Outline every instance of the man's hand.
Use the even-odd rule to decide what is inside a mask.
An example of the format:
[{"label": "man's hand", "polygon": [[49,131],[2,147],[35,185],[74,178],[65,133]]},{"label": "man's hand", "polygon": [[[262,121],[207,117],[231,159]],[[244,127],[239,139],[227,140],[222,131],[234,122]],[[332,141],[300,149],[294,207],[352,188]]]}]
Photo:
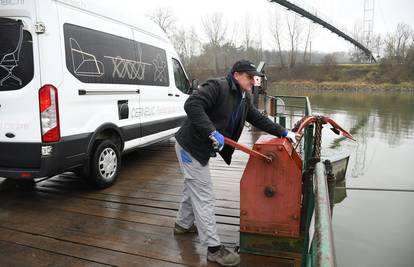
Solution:
[{"label": "man's hand", "polygon": [[213,147],[215,151],[221,151],[223,149],[224,145],[224,137],[221,133],[216,130],[212,132],[209,137],[212,141],[213,143]]},{"label": "man's hand", "polygon": [[296,144],[300,139],[302,136],[302,134],[293,132],[292,131],[286,130],[287,132],[285,136],[287,138],[293,143],[291,144]]}]

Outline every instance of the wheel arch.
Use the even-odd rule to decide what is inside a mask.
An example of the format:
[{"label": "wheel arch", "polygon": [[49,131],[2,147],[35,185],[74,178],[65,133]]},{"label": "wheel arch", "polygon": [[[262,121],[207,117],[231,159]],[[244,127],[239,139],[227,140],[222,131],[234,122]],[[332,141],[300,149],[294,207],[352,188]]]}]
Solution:
[{"label": "wheel arch", "polygon": [[122,133],[118,126],[112,123],[106,123],[97,128],[93,134],[88,145],[87,154],[90,155],[92,154],[95,147],[96,147],[96,143],[101,140],[112,140],[118,148],[121,154],[124,148],[124,138]]}]

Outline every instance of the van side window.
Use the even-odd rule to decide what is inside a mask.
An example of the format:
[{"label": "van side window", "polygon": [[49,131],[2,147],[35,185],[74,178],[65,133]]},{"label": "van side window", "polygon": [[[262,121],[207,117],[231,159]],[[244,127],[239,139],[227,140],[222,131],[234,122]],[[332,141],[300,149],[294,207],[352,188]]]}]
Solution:
[{"label": "van side window", "polygon": [[174,74],[175,84],[178,89],[184,93],[188,94],[190,90],[190,84],[178,60],[177,60],[173,58],[172,60],[173,62],[173,68]]},{"label": "van side window", "polygon": [[169,86],[169,80],[167,59],[165,50],[158,47],[103,32],[87,28],[65,23],[64,28],[66,62],[67,70],[80,81],[87,83],[131,84],[144,85],[165,86]]},{"label": "van side window", "polygon": [[25,30],[23,22],[21,20],[17,20],[5,18],[0,18],[0,91],[17,90],[26,86],[33,78],[34,74],[33,51],[32,37],[29,31]]}]

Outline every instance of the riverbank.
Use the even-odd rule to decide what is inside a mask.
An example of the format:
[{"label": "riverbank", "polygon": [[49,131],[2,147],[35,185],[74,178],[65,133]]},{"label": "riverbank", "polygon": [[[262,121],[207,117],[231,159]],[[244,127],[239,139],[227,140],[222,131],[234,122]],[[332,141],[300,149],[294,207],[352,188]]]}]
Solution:
[{"label": "riverbank", "polygon": [[279,81],[277,82],[273,82],[268,84],[268,88],[286,91],[286,90],[315,91],[335,91],[358,92],[414,92],[414,82],[405,82],[397,84],[387,83],[379,83],[381,84],[362,82],[339,82],[327,81],[323,82],[309,81]]}]

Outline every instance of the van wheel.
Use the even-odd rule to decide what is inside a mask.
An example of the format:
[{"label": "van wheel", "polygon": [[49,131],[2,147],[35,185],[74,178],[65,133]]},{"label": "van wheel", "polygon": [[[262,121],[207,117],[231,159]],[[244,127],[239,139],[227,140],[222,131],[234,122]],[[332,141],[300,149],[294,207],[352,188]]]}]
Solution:
[{"label": "van wheel", "polygon": [[119,150],[117,146],[110,140],[105,140],[98,143],[92,157],[91,166],[91,172],[89,178],[98,188],[106,188],[114,184],[117,178],[121,165],[121,159]]}]

